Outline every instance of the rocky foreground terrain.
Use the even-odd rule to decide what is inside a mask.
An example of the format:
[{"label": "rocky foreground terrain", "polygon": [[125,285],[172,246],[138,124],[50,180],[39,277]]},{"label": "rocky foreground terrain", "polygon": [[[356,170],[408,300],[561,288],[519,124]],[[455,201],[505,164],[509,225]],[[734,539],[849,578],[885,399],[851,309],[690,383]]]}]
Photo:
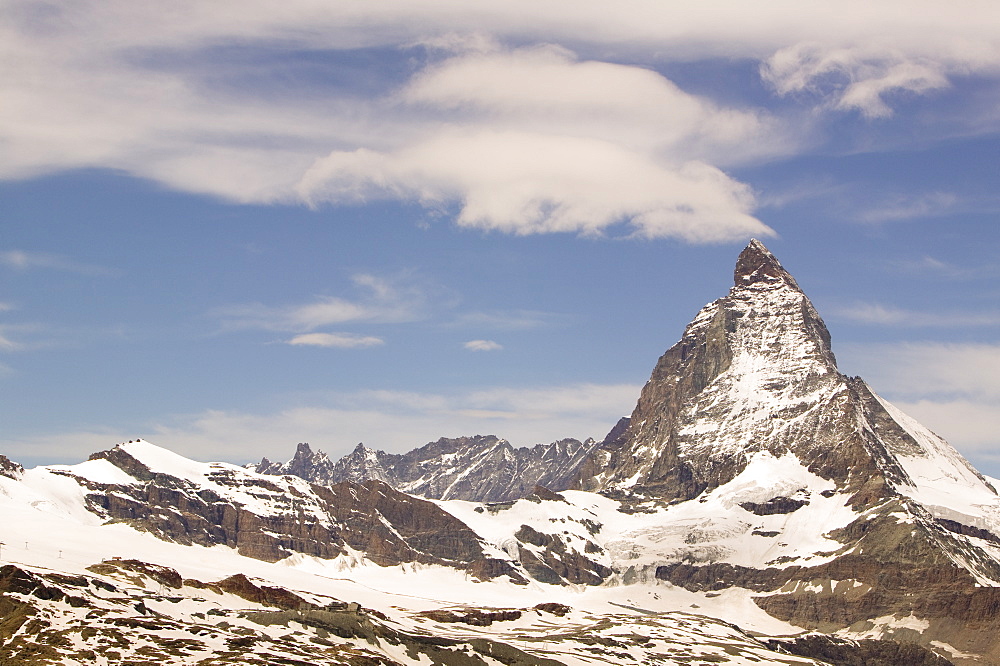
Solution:
[{"label": "rocky foreground terrain", "polygon": [[740,254],[729,294],[705,307],[658,362],[633,411],[602,442],[569,440],[517,450],[499,437],[446,438],[401,455],[361,447],[337,462],[303,444],[289,462],[249,466],[195,462],[141,440],[118,445],[78,465],[26,469],[0,456],[0,664],[553,664],[1000,664],[1000,500],[993,485],[944,441],[876,395],[862,380],[839,374],[826,326],[794,279],[756,240]]}]

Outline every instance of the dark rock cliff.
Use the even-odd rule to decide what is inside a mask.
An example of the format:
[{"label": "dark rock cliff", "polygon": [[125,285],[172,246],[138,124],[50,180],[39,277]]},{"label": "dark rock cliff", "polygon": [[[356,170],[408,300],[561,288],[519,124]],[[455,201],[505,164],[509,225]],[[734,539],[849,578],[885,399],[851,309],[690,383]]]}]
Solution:
[{"label": "dark rock cliff", "polygon": [[125,485],[100,484],[83,478],[76,479],[88,489],[86,500],[91,511],[182,544],[227,545],[246,556],[273,562],[297,553],[328,559],[357,551],[380,566],[412,562],[447,565],[468,571],[477,576],[509,575],[520,583],[524,579],[509,562],[487,558],[480,538],[463,523],[432,503],[396,490],[381,481],[370,480],[360,484],[345,482],[324,486],[286,477],[265,477],[228,465],[211,465],[203,480],[183,478],[152,470],[122,446],[92,455],[93,460],[105,459],[136,479],[136,483]]}]

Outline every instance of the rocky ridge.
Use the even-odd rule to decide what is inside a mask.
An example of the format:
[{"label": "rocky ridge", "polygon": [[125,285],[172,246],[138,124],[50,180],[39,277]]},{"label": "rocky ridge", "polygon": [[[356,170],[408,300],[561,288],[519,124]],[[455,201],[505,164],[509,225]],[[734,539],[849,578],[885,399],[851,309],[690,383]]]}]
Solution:
[{"label": "rocky ridge", "polygon": [[473,437],[443,438],[403,454],[391,454],[359,444],[352,453],[334,462],[322,451],[313,452],[308,444],[300,443],[292,459],[285,463],[273,463],[266,458],[250,468],[259,473],[275,475],[289,474],[320,484],[330,484],[348,481],[359,483],[372,479],[382,481],[401,491],[428,498],[499,502],[515,500],[531,493],[537,484],[559,491],[568,487],[581,463],[600,444],[592,440],[564,439],[550,444],[516,448],[499,437],[478,435]]},{"label": "rocky ridge", "polygon": [[316,485],[293,476],[277,477],[257,474],[231,464],[192,462],[141,440],[94,454],[88,462],[77,466],[52,468],[46,473],[74,480],[83,489],[85,507],[102,519],[120,522],[170,541],[186,545],[227,546],[248,557],[272,562],[297,554],[327,559],[352,556],[355,552],[384,567],[410,562],[456,567],[485,578],[506,575],[524,583],[524,578],[507,562],[488,556],[483,541],[466,526],[434,504],[396,490],[381,481]]}]

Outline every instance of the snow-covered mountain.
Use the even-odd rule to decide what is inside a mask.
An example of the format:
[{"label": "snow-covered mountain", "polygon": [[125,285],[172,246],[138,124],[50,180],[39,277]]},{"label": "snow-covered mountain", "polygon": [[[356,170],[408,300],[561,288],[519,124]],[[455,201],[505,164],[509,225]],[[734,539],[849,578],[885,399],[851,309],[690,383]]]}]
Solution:
[{"label": "snow-covered mountain", "polygon": [[0,663],[75,663],[545,664],[810,663],[859,664],[1000,664],[1000,501],[992,485],[941,439],[877,396],[862,380],[839,374],[825,325],[795,281],[756,240],[741,253],[729,295],[706,306],[658,362],[633,411],[602,443],[568,441],[520,450],[493,436],[441,440],[401,456],[360,447],[336,464],[303,444],[285,466],[264,461],[254,469],[188,460],[146,442],[127,442],[78,465],[28,469],[0,457]]},{"label": "snow-covered mountain", "polygon": [[683,338],[660,358],[623,433],[615,443],[606,444],[580,475],[578,486],[617,494],[671,501],[692,499],[735,478],[764,451],[777,458],[790,453],[809,471],[835,483],[838,490],[855,492],[851,505],[864,508],[898,493],[949,512],[970,513],[970,519],[995,502],[997,493],[951,446],[874,394],[862,380],[839,374],[827,328],[797,283],[762,244],[753,240],[738,258],[731,293],[703,308],[684,332]]},{"label": "snow-covered mountain", "polygon": [[573,439],[565,439],[549,444],[515,448],[508,442],[495,436],[476,436],[472,437],[442,438],[404,454],[392,454],[359,444],[352,453],[333,463],[323,451],[313,452],[308,444],[300,443],[293,458],[285,463],[274,463],[265,458],[251,469],[261,473],[276,475],[291,474],[315,483],[330,484],[344,481],[361,482],[372,479],[385,482],[402,491],[432,499],[460,499],[484,501],[510,501],[526,496],[538,485],[557,490],[568,488],[582,462],[599,444],[591,439],[583,442]]},{"label": "snow-covered mountain", "polygon": [[826,327],[794,279],[762,244],[754,240],[739,256],[730,293],[702,309],[677,343],[660,358],[622,435],[599,449],[581,468],[576,487],[599,491],[638,511],[657,510],[663,521],[648,535],[657,545],[638,548],[636,566],[656,566],[656,577],[693,590],[751,589],[761,594],[756,603],[772,615],[809,629],[890,631],[904,619],[923,642],[965,646],[961,649],[1000,659],[997,641],[981,634],[1000,601],[1000,505],[995,488],[949,445],[874,393],[861,379],[839,374]]},{"label": "snow-covered mountain", "polygon": [[[621,514],[618,502],[589,492],[547,493],[499,505],[454,500],[432,503],[399,494],[375,480],[325,489],[296,478],[268,476],[225,463],[197,463],[145,442],[129,442],[78,465],[39,467],[0,477],[0,664],[373,664],[540,665],[727,663],[823,664],[809,654],[845,654],[853,663],[946,665],[950,662],[912,643],[811,634],[766,615],[747,590],[702,593],[610,568],[643,544],[623,545],[637,534],[654,532],[662,517],[655,513]],[[304,538],[288,540],[282,529],[296,522],[329,540],[330,553],[303,554],[319,545]],[[261,549],[255,539],[289,550],[276,562],[270,546]],[[137,511],[107,512],[116,501]],[[148,509],[134,504],[137,496],[150,498]],[[381,532],[375,539],[357,533],[366,529]]]}]

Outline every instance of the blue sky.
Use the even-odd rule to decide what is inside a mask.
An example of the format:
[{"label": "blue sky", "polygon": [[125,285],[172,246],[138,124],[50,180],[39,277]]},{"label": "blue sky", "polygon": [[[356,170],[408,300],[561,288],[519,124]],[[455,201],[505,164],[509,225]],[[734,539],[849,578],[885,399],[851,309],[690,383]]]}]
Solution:
[{"label": "blue sky", "polygon": [[285,459],[302,440],[337,456],[360,442],[398,452],[440,437],[494,433],[521,445],[602,435],[631,409],[654,364],[703,304],[727,293],[736,256],[751,236],[761,238],[798,280],[828,323],[842,371],[866,378],[874,389],[941,434],[987,473],[1000,476],[1000,15],[993,2],[729,2],[681,3],[505,2],[171,3],[169,9],[118,2],[12,2],[0,15],[0,452],[27,464],[72,461],[136,436],[203,460]]}]

